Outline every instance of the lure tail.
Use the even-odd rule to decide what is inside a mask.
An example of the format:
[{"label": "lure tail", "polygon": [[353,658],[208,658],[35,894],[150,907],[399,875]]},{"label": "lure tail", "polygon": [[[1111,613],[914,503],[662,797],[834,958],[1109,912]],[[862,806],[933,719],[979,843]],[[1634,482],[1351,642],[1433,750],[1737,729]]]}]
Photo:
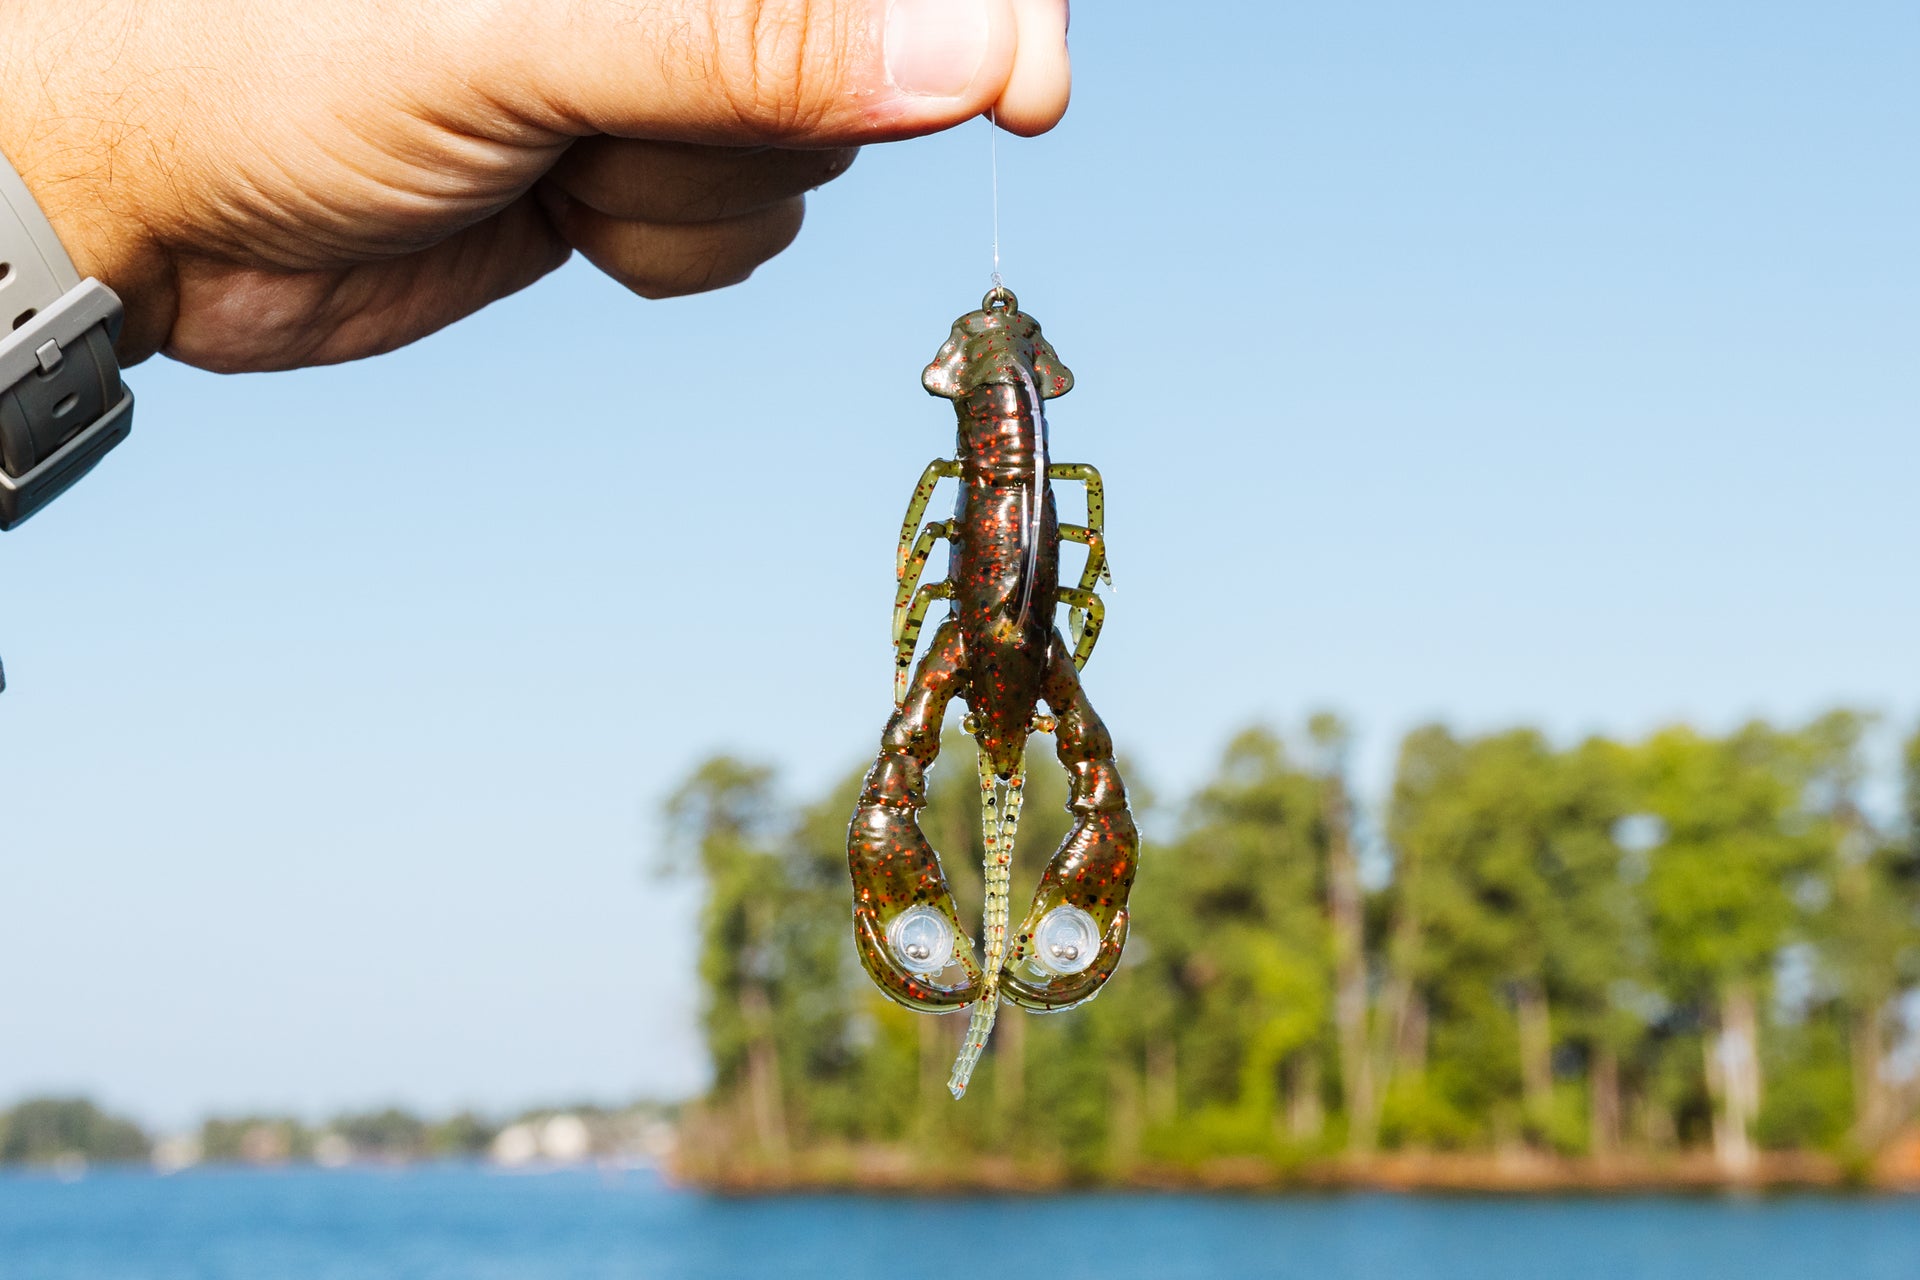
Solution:
[{"label": "lure tail", "polygon": [[1024,795],[1024,765],[1003,783],[996,778],[984,750],[979,756],[984,856],[983,946],[985,950],[984,989],[969,1018],[967,1033],[947,1086],[956,1099],[963,1096],[995,1024],[999,1003],[998,980],[1006,956],[1010,910],[1010,884],[1012,857]]},{"label": "lure tail", "polygon": [[963,1097],[996,1021],[999,999],[996,986],[990,984],[988,992],[974,1007],[960,1054],[956,1060],[947,1087],[956,1100]]}]

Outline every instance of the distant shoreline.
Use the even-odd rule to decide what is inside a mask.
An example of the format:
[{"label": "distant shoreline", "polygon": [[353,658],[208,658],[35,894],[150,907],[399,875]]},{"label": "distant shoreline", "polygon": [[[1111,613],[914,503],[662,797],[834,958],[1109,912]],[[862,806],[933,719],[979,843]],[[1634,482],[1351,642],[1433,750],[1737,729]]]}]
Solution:
[{"label": "distant shoreline", "polygon": [[460,1170],[506,1176],[572,1172],[646,1171],[681,1189],[738,1200],[833,1194],[881,1198],[1167,1194],[1287,1198],[1368,1193],[1517,1199],[1561,1197],[1628,1198],[1639,1196],[1698,1197],[1808,1193],[1859,1197],[1920,1196],[1920,1171],[1879,1162],[1871,1166],[1849,1165],[1832,1157],[1803,1153],[1769,1153],[1746,1177],[1728,1178],[1706,1153],[1688,1153],[1665,1160],[1595,1161],[1516,1152],[1503,1156],[1408,1152],[1362,1162],[1340,1159],[1283,1167],[1256,1157],[1214,1159],[1193,1166],[1143,1165],[1120,1177],[1081,1178],[1054,1162],[983,1158],[965,1166],[918,1167],[903,1151],[874,1149],[771,1163],[690,1170],[684,1162],[596,1160],[505,1167],[482,1159],[356,1160],[349,1163],[212,1161],[187,1169],[167,1169],[139,1159],[7,1166],[0,1175],[75,1181],[99,1174],[147,1174],[164,1178],[190,1173],[376,1172],[382,1174]]},{"label": "distant shoreline", "polygon": [[1920,1143],[1898,1149],[1869,1164],[1809,1153],[1767,1153],[1743,1176],[1729,1176],[1707,1152],[1688,1152],[1665,1158],[1577,1159],[1523,1151],[1497,1154],[1398,1153],[1361,1160],[1337,1158],[1284,1166],[1256,1157],[1214,1159],[1189,1166],[1144,1164],[1120,1176],[1079,1177],[1057,1162],[986,1157],[969,1162],[928,1164],[893,1148],[840,1149],[773,1161],[676,1159],[666,1171],[676,1183],[722,1196],[755,1197],[839,1192],[877,1195],[1048,1194],[1067,1192],[1182,1192],[1281,1195],[1369,1192],[1510,1196],[1771,1193],[1806,1191],[1870,1194],[1920,1195]]}]

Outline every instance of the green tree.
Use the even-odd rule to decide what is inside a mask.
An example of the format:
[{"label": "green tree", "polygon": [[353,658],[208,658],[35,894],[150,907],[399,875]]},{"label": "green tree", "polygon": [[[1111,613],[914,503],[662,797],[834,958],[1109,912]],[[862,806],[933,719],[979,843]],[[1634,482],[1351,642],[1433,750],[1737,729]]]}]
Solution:
[{"label": "green tree", "polygon": [[1245,1150],[1320,1144],[1325,1126],[1323,1087],[1326,1065],[1336,1053],[1332,1032],[1333,947],[1325,914],[1326,788],[1324,779],[1291,764],[1278,736],[1258,727],[1242,732],[1228,745],[1216,774],[1194,798],[1160,876],[1142,874],[1153,886],[1136,911],[1152,972],[1175,991],[1168,1026],[1180,1075],[1176,1105],[1195,1114],[1180,1127],[1191,1142]]},{"label": "green tree", "polygon": [[470,1159],[485,1154],[499,1133],[499,1125],[471,1111],[462,1111],[431,1124],[425,1136],[428,1153],[437,1158]]},{"label": "green tree", "polygon": [[1585,1108],[1564,1106],[1565,1092],[1557,1093],[1546,1123],[1548,1138],[1561,1149],[1583,1148],[1602,1157],[1616,1154],[1624,1139],[1623,1065],[1639,1055],[1649,1032],[1647,1005],[1636,997],[1653,983],[1650,939],[1617,834],[1632,805],[1630,752],[1610,740],[1595,738],[1552,757],[1542,838],[1534,849],[1536,871],[1545,892],[1538,904],[1547,990],[1553,1009],[1555,1050],[1577,1049],[1586,1073]]},{"label": "green tree", "polygon": [[211,1117],[204,1121],[201,1130],[202,1157],[209,1162],[270,1165],[311,1158],[315,1136],[305,1125],[290,1116]]},{"label": "green tree", "polygon": [[[1438,726],[1411,733],[1404,744],[1388,824],[1396,859],[1394,976],[1389,1017],[1400,1025],[1392,1128],[1398,1139],[1450,1144],[1516,1137],[1569,1150],[1610,1142],[1618,1127],[1617,1029],[1608,1015],[1609,995],[1632,951],[1633,911],[1620,886],[1620,851],[1611,836],[1628,803],[1620,749],[1598,739],[1569,752],[1557,752],[1534,730],[1516,730],[1463,741]],[[1557,1086],[1555,1067],[1561,1049],[1579,1050],[1592,1066],[1589,1098]]]},{"label": "green tree", "polygon": [[0,1164],[46,1164],[75,1158],[96,1163],[146,1160],[152,1144],[135,1123],[106,1113],[91,1101],[83,1098],[41,1098],[25,1101],[0,1116]]},{"label": "green tree", "polygon": [[1383,965],[1385,979],[1381,1002],[1372,1022],[1375,1080],[1383,1085],[1380,1124],[1389,1143],[1466,1141],[1473,1123],[1468,1117],[1440,1112],[1428,1090],[1429,1008],[1425,977],[1432,971],[1427,940],[1428,899],[1443,886],[1445,868],[1428,866],[1420,826],[1428,801],[1457,783],[1461,758],[1458,744],[1444,727],[1430,724],[1407,733],[1400,745],[1384,828],[1394,864],[1391,883],[1377,904],[1387,921]]},{"label": "green tree", "polygon": [[770,770],[720,755],[701,763],[666,803],[671,868],[697,872],[706,892],[701,914],[699,968],[703,997],[703,1021],[719,1094],[745,1098],[748,1123],[759,1155],[777,1161],[785,1158],[789,1144],[771,992],[777,969],[776,932],[784,869],[772,846],[782,821]]},{"label": "green tree", "polygon": [[1902,794],[1905,822],[1905,843],[1910,847],[1914,860],[1920,860],[1920,729],[1905,741],[1902,756]]},{"label": "green tree", "polygon": [[387,1108],[381,1111],[343,1115],[334,1119],[328,1127],[348,1142],[357,1155],[389,1161],[409,1161],[421,1159],[429,1153],[429,1133],[427,1124],[418,1117],[397,1108]]},{"label": "green tree", "polygon": [[[1846,1131],[1854,1146],[1871,1151],[1892,1136],[1907,1117],[1900,1091],[1885,1071],[1899,1024],[1898,1000],[1920,976],[1920,878],[1913,875],[1912,845],[1876,831],[1859,798],[1869,772],[1862,741],[1874,718],[1859,712],[1839,709],[1814,721],[1801,735],[1809,766],[1809,807],[1823,820],[1819,900],[1809,931],[1820,959],[1819,973],[1834,996],[1850,1069],[1839,1077],[1851,1104]],[[1802,1123],[1781,1129],[1782,1137],[1803,1142],[1819,1130],[1837,1127],[1801,1109]],[[1907,744],[1909,803],[1920,780],[1912,771],[1920,734]]]},{"label": "green tree", "polygon": [[1819,843],[1795,820],[1805,768],[1792,740],[1764,723],[1754,723],[1721,740],[1678,727],[1657,732],[1640,750],[1640,778],[1646,808],[1663,822],[1666,839],[1654,850],[1643,888],[1664,987],[1674,1001],[1697,1009],[1706,1033],[1702,1040],[1702,1074],[1713,1106],[1712,1131],[1716,1154],[1727,1173],[1741,1175],[1754,1165],[1753,1130],[1763,1095],[1761,1008],[1778,957],[1798,921],[1794,890],[1818,862]]},{"label": "green tree", "polygon": [[1322,779],[1327,851],[1326,882],[1327,915],[1333,963],[1333,1004],[1341,1105],[1348,1121],[1348,1148],[1357,1154],[1371,1153],[1377,1140],[1378,1104],[1373,1058],[1369,1050],[1369,952],[1364,891],[1361,880],[1355,806],[1347,774],[1351,732],[1338,716],[1323,711],[1309,718],[1308,733],[1314,749],[1315,771]]},{"label": "green tree", "polygon": [[846,830],[862,778],[855,774],[841,778],[822,798],[800,812],[777,843],[779,876],[768,888],[780,896],[771,910],[772,998],[774,1035],[779,1045],[789,1121],[803,1134],[860,1135],[886,1133],[871,1124],[873,1096],[865,1086],[851,1032],[861,1000],[882,1001],[866,980],[851,952]]}]

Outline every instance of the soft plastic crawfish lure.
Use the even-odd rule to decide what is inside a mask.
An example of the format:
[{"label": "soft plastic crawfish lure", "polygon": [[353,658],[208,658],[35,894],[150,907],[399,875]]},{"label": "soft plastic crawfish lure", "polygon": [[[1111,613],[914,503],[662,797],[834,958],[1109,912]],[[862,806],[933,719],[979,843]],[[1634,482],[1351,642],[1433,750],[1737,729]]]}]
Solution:
[{"label": "soft plastic crawfish lure", "polygon": [[[978,310],[960,318],[922,379],[929,393],[952,400],[959,416],[957,458],[930,462],[916,487],[903,525],[897,557],[895,709],[848,831],[856,945],[868,973],[888,996],[912,1008],[937,1013],[974,1010],[948,1088],[961,1097],[991,1031],[1001,999],[1039,1013],[1070,1008],[1095,996],[1119,962],[1128,927],[1127,899],[1137,864],[1138,838],[1108,732],[1086,697],[1079,676],[1100,634],[1105,608],[1094,587],[1107,579],[1101,478],[1091,465],[1049,462],[1044,401],[1069,392],[1073,377],[1010,290],[996,286]],[[977,743],[985,855],[984,965],[975,961],[940,861],[917,824],[947,707],[958,696],[970,709],[963,726]],[[1009,939],[1009,879],[1024,789],[1026,740],[1033,732],[1052,732],[1068,779],[1072,828],[1053,856],[1023,922]],[[1058,523],[1050,480],[1079,481],[1087,487],[1087,526]],[[948,476],[961,482],[953,518],[917,528],[937,484]],[[1088,547],[1078,586],[1058,584],[1061,540]],[[913,659],[926,611],[938,599],[950,606],[916,668]],[[919,580],[935,543],[950,543],[948,576],[923,586]],[[1058,603],[1069,606],[1070,646],[1053,624]]]}]

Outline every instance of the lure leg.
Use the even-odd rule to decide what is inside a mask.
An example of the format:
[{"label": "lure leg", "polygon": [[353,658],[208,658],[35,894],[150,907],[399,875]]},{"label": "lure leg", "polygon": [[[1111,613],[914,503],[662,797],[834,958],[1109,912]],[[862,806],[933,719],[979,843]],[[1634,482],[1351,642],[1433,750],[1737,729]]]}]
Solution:
[{"label": "lure leg", "polygon": [[947,1084],[956,1100],[964,1095],[996,1020],[999,1003],[997,985],[1006,950],[1012,860],[1024,795],[1024,766],[1002,783],[995,775],[985,752],[979,753],[979,765],[985,857],[984,876],[985,900],[982,942],[985,950],[985,992],[972,1011],[966,1037]]},{"label": "lure leg", "polygon": [[[1078,481],[1085,486],[1087,513],[1086,530],[1104,539],[1104,484],[1099,472],[1091,464],[1071,463],[1049,464],[1048,479]],[[1101,577],[1108,586],[1112,586],[1112,579],[1105,562],[1104,545],[1102,540]],[[1088,590],[1094,585],[1090,582],[1082,582]]]},{"label": "lure leg", "polygon": [[892,634],[894,642],[898,642],[905,626],[910,604],[919,585],[920,579],[936,541],[954,537],[948,522],[935,521],[927,525],[902,563],[894,606]]},{"label": "lure leg", "polygon": [[[914,1008],[945,1012],[979,1000],[984,985],[938,857],[918,827],[917,811],[925,806],[925,773],[938,755],[944,711],[960,690],[966,651],[957,623],[950,620],[940,626],[901,704],[887,724],[878,758],[868,774],[848,832],[848,857],[854,892],[855,945],[870,976],[892,999]],[[922,907],[936,919],[921,921],[933,934],[923,938],[921,961],[942,944],[937,922],[944,921],[952,958],[919,965],[897,948],[889,930],[903,915]]]},{"label": "lure leg", "polygon": [[916,594],[904,620],[900,625],[896,645],[895,701],[897,707],[904,705],[913,657],[927,610],[935,600],[952,600],[954,592],[953,583],[949,580],[922,586]]},{"label": "lure leg", "polygon": [[[1057,529],[1062,540],[1088,546],[1088,554],[1078,586],[1079,591],[1091,593],[1102,578],[1111,584],[1103,533],[1096,530],[1077,525],[1060,524]],[[1085,629],[1085,612],[1077,607],[1071,610],[1069,617],[1069,635],[1077,644]]]},{"label": "lure leg", "polygon": [[[1085,612],[1086,621],[1076,637],[1072,652],[1075,670],[1084,670],[1104,625],[1105,605],[1101,597],[1091,591],[1079,588],[1061,588],[1058,595],[1061,602],[1069,604],[1076,613]],[[1060,643],[1056,634],[1056,643]]]},{"label": "lure leg", "polygon": [[[1138,833],[1128,809],[1110,735],[1087,699],[1061,636],[1055,635],[1042,695],[1056,718],[1056,752],[1070,779],[1068,808],[1075,822],[1048,866],[1028,914],[1015,936],[997,985],[999,996],[1023,1007],[1046,1012],[1067,1008],[1093,998],[1118,963],[1128,928],[1127,900],[1138,862]],[[1042,925],[1074,924],[1073,911],[1091,917],[1088,941],[1097,947],[1090,961],[1078,945],[1044,945]],[[1069,944],[1075,941],[1071,927],[1058,936]]]},{"label": "lure leg", "polygon": [[1089,547],[1089,552],[1079,583],[1081,590],[1092,590],[1103,580],[1111,584],[1104,535],[1100,531],[1077,525],[1062,523],[1057,526],[1061,540],[1077,543]]},{"label": "lure leg", "polygon": [[927,465],[915,487],[902,527],[897,549],[896,576],[904,579],[910,548],[914,545],[915,533],[940,479],[960,477],[961,465],[957,460],[937,459]]},{"label": "lure leg", "polygon": [[[1079,584],[1081,591],[1092,591],[1097,584],[1096,579],[1111,587],[1113,582],[1106,554],[1104,538],[1104,483],[1099,471],[1090,464],[1063,463],[1049,465],[1048,478],[1081,482],[1085,486],[1087,521],[1083,530],[1080,526],[1060,525],[1061,539],[1081,543],[1089,547],[1088,559]],[[1077,648],[1084,636],[1085,611],[1075,607],[1069,616],[1069,630]],[[1084,656],[1079,663],[1084,668]]]}]

